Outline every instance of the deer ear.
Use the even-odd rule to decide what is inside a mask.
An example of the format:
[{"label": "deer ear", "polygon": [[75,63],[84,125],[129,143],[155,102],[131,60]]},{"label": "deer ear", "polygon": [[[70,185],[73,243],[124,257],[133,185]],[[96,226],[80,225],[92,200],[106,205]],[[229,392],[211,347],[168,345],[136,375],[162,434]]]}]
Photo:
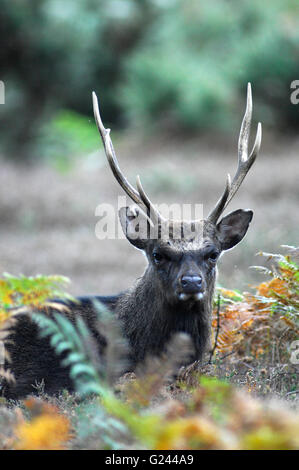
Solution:
[{"label": "deer ear", "polygon": [[250,210],[245,210],[239,209],[229,214],[222,219],[217,225],[218,237],[221,243],[222,250],[227,250],[233,247],[237,244],[242,240],[246,233],[253,216],[253,212]]},{"label": "deer ear", "polygon": [[149,236],[149,226],[150,222],[145,213],[137,206],[132,206],[130,207],[124,207],[119,210],[119,217],[123,232],[130,243],[139,249],[145,249]]}]

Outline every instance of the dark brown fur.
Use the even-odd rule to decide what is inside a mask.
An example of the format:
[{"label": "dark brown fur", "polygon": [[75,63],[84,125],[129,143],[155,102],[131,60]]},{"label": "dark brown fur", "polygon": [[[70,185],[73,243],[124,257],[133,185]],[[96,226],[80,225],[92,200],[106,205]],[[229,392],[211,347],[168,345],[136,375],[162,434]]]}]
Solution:
[{"label": "dark brown fur", "polygon": [[[129,208],[123,208],[120,215],[123,228],[129,241],[144,252],[148,260],[148,266],[144,274],[130,290],[113,297],[101,297],[79,298],[79,304],[69,304],[73,316],[82,315],[98,345],[99,354],[105,354],[106,339],[98,333],[96,326],[96,315],[93,300],[102,301],[120,320],[123,332],[129,343],[130,357],[128,370],[132,370],[145,359],[147,355],[160,355],[174,332],[184,332],[190,335],[194,349],[193,360],[201,358],[209,342],[210,320],[216,273],[216,262],[222,251],[230,248],[240,241],[245,234],[252,217],[252,212],[239,210],[227,216],[216,226],[206,221],[202,221],[196,233],[182,239],[168,238],[152,240],[143,236],[132,240],[129,226],[133,220]],[[64,389],[73,390],[73,384],[69,376],[69,370],[60,365],[64,356],[58,357],[54,352],[47,338],[40,338],[37,327],[27,315],[21,315],[13,330],[12,343],[9,347],[12,363],[7,365],[15,375],[16,385],[5,384],[2,393],[8,398],[21,398],[35,391],[34,385],[43,381],[45,393],[54,394]],[[200,275],[201,283],[196,292],[191,294],[184,300],[180,299],[183,289],[181,282],[182,277],[188,275]],[[198,292],[203,296],[199,300],[194,297]],[[143,214],[137,210],[139,218]]]}]

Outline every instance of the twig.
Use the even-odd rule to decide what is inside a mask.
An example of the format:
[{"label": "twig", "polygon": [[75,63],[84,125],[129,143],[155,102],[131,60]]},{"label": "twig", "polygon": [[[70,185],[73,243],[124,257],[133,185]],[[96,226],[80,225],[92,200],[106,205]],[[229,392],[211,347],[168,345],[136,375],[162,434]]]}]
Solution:
[{"label": "twig", "polygon": [[212,359],[214,354],[217,347],[217,344],[220,327],[220,294],[218,294],[217,305],[217,323],[215,339],[214,345],[212,350],[210,354],[210,358],[209,359],[208,364],[211,364]]},{"label": "twig", "polygon": [[219,358],[220,361],[234,354],[235,354],[236,351],[232,351],[228,353]]}]

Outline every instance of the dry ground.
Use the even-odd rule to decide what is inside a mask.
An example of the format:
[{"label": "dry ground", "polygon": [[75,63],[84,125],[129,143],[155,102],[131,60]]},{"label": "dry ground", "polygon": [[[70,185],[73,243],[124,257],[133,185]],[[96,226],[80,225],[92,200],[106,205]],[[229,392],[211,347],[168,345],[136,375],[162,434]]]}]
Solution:
[{"label": "dry ground", "polygon": [[[72,169],[66,173],[59,173],[50,165],[20,166],[2,159],[0,177],[0,214],[1,248],[0,270],[16,275],[22,273],[26,275],[47,274],[64,274],[72,280],[70,292],[77,295],[113,293],[126,288],[143,272],[145,265],[144,257],[125,240],[98,240],[95,235],[95,226],[98,219],[95,215],[95,207],[101,203],[109,203],[117,208],[117,195],[123,195],[111,175],[102,150],[75,160]],[[220,265],[219,281],[222,285],[243,290],[248,288],[248,284],[262,281],[262,276],[249,269],[250,265],[260,264],[263,259],[254,257],[258,250],[279,252],[281,244],[298,245],[299,158],[298,153],[298,138],[273,137],[265,135],[260,155],[242,187],[230,206],[230,210],[249,207],[254,210],[254,218],[246,239],[230,253],[223,256]],[[115,145],[120,163],[133,183],[137,173],[141,175],[144,185],[154,202],[205,203],[206,213],[216,201],[223,189],[227,172],[234,173],[236,162],[236,150],[237,134],[231,141],[215,142],[213,136],[189,140],[153,138],[137,139],[127,135],[118,138]]]}]

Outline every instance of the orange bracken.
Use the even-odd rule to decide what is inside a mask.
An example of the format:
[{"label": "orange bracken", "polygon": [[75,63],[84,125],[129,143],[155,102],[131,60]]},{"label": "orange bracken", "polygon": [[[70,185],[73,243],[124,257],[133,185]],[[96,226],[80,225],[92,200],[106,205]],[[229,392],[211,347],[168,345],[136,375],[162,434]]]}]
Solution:
[{"label": "orange bracken", "polygon": [[17,439],[15,449],[20,450],[61,450],[65,449],[65,445],[71,436],[70,431],[70,424],[68,419],[60,414],[46,414],[48,413],[38,416],[29,422],[23,422],[17,426],[15,434]]}]

